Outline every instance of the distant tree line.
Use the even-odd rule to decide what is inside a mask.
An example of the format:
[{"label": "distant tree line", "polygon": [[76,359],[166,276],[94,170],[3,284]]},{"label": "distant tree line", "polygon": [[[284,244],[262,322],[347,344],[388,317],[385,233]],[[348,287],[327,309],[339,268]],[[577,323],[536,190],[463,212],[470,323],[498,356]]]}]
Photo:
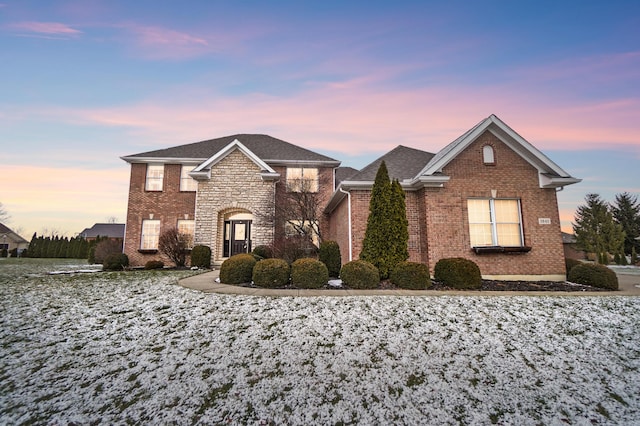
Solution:
[{"label": "distant tree line", "polygon": [[633,264],[637,261],[637,257],[640,250],[640,204],[637,197],[625,192],[616,195],[614,204],[608,203],[600,198],[599,194],[587,194],[584,205],[579,206],[576,212],[573,227],[578,247],[586,252],[595,254],[595,260],[599,263],[608,263],[610,256],[614,256],[616,263],[626,264],[626,255],[630,255]]},{"label": "distant tree line", "polygon": [[118,245],[120,247],[109,247],[110,251],[122,250],[122,244],[111,240],[107,237],[98,237],[90,242],[81,236],[69,238],[56,235],[50,236],[39,236],[34,233],[27,250],[22,253],[22,257],[41,258],[61,258],[88,259],[89,263],[96,263],[96,248],[99,256],[102,258],[100,248],[105,248],[108,246]]}]

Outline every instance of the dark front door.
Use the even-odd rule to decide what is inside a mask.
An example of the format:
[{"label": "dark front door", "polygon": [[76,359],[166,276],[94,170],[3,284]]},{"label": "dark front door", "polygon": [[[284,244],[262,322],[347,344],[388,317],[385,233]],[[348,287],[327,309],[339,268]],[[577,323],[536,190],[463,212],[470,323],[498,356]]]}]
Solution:
[{"label": "dark front door", "polygon": [[229,257],[241,253],[247,253],[251,252],[251,220],[231,220],[225,221],[224,244],[224,257]]}]

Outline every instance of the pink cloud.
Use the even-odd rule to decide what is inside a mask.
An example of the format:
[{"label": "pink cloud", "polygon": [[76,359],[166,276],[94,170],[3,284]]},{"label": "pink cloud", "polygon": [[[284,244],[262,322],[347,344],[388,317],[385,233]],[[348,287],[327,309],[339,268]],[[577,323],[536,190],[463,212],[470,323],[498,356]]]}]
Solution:
[{"label": "pink cloud", "polygon": [[16,29],[39,34],[54,35],[74,36],[82,33],[82,31],[73,28],[63,23],[51,22],[44,22],[31,21],[27,22],[23,22],[13,24],[9,27]]}]

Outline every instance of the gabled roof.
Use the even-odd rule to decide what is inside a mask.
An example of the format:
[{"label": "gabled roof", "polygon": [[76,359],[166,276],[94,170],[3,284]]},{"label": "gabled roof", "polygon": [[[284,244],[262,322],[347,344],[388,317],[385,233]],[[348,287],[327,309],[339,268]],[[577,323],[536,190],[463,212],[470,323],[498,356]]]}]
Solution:
[{"label": "gabled roof", "polygon": [[582,179],[576,179],[570,175],[522,137],[496,116],[492,114],[462,135],[437,153],[412,181],[414,183],[424,178],[442,173],[444,167],[486,131],[489,131],[538,170],[540,178],[540,187],[545,188],[555,188],[580,182]]},{"label": "gabled roof", "polygon": [[142,162],[189,162],[200,163],[211,158],[236,140],[263,161],[272,165],[303,164],[311,164],[324,165],[336,167],[341,163],[332,158],[306,149],[282,140],[264,134],[238,134],[209,140],[126,156],[121,158],[129,163]]},{"label": "gabled roof", "polygon": [[189,174],[195,179],[209,179],[210,175],[211,167],[226,157],[235,150],[239,150],[253,162],[261,171],[262,178],[278,178],[279,174],[271,167],[262,160],[239,141],[236,139],[214,155],[193,169]]},{"label": "gabled roof", "polygon": [[352,176],[359,172],[357,169],[350,167],[339,167],[335,169],[335,187],[337,187],[342,181],[346,180]]},{"label": "gabled roof", "polygon": [[4,224],[0,223],[0,235],[6,235],[6,236],[11,238],[14,243],[27,243],[30,241],[28,241],[16,233],[6,226]]},{"label": "gabled roof", "polygon": [[380,164],[384,161],[391,179],[397,179],[401,181],[415,177],[425,165],[433,158],[435,154],[412,148],[400,145],[395,148],[366,166],[359,172],[349,177],[348,181],[374,181]]},{"label": "gabled roof", "polygon": [[103,237],[116,238],[124,238],[125,228],[125,224],[103,223],[96,223],[90,228],[86,228],[78,234],[85,238],[95,238],[99,236]]}]

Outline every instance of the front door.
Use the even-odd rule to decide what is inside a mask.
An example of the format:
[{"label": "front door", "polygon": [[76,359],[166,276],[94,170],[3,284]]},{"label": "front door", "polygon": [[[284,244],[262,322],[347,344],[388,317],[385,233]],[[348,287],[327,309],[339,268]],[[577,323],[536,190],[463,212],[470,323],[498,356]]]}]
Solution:
[{"label": "front door", "polygon": [[241,253],[248,253],[252,251],[251,242],[251,220],[230,220],[225,221],[224,242],[224,257],[229,257]]}]

